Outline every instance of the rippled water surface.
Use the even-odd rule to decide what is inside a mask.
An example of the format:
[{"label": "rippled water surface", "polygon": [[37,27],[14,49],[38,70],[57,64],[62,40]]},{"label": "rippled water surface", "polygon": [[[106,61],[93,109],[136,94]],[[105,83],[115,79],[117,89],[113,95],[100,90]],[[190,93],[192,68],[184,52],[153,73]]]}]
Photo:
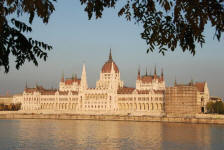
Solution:
[{"label": "rippled water surface", "polygon": [[40,120],[34,119],[32,120],[0,120],[0,150],[73,150],[83,149],[88,150],[108,150],[112,149],[119,150],[117,149],[128,150],[160,150],[158,149],[169,150],[224,150],[224,125],[193,124],[173,123],[145,122],[136,122],[114,121],[99,121],[77,120]]}]

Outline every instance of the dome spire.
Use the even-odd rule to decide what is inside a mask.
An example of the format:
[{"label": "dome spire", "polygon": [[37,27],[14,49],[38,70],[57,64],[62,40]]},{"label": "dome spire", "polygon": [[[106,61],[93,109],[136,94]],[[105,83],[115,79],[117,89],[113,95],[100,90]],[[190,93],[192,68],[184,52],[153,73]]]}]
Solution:
[{"label": "dome spire", "polygon": [[112,57],[112,53],[110,48],[109,57],[109,58],[105,63],[102,68],[102,73],[110,73],[111,72],[112,62],[113,64],[113,65],[115,73],[119,73],[119,70],[117,66],[113,60]]},{"label": "dome spire", "polygon": [[112,56],[111,49],[110,47],[109,59],[109,61],[112,61]]}]

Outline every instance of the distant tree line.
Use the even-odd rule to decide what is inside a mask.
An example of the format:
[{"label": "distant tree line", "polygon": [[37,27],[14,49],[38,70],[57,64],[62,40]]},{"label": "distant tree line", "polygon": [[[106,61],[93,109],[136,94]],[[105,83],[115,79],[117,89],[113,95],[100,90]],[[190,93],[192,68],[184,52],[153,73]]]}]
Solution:
[{"label": "distant tree line", "polygon": [[208,102],[206,106],[208,111],[208,113],[213,113],[224,114],[224,103],[221,101],[217,101],[215,102]]},{"label": "distant tree line", "polygon": [[17,111],[21,109],[21,103],[13,104],[13,103],[6,105],[8,104],[2,104],[4,103],[0,104],[0,111]]}]

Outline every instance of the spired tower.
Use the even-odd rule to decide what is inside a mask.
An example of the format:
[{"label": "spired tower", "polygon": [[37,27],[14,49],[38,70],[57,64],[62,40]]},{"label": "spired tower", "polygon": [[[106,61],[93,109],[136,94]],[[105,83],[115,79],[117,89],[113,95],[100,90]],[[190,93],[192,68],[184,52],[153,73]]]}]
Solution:
[{"label": "spired tower", "polygon": [[83,91],[87,89],[88,87],[87,81],[86,72],[85,64],[83,64],[82,72],[81,81],[80,91]]},{"label": "spired tower", "polygon": [[85,64],[83,64],[81,79],[80,84],[80,90],[79,90],[80,92],[78,96],[79,96],[78,101],[78,106],[77,108],[78,110],[82,110],[84,106],[84,100],[86,99],[85,94],[85,93],[88,88],[86,73],[86,71]]},{"label": "spired tower", "polygon": [[146,74],[142,76],[140,74],[140,70],[139,68],[138,73],[136,83],[136,89],[139,90],[160,90],[164,91],[165,89],[165,85],[163,69],[161,69],[161,76],[157,75],[157,71],[155,66],[154,70],[154,74],[152,76],[150,72],[150,75],[147,74],[147,68],[146,70]]},{"label": "spired tower", "polygon": [[97,81],[96,86],[97,89],[111,89],[113,88],[114,90],[119,88],[122,87],[123,87],[123,81],[120,80],[120,73],[118,68],[115,62],[113,61],[112,56],[111,50],[110,48],[109,58],[105,63],[102,68],[100,75],[100,79]]}]

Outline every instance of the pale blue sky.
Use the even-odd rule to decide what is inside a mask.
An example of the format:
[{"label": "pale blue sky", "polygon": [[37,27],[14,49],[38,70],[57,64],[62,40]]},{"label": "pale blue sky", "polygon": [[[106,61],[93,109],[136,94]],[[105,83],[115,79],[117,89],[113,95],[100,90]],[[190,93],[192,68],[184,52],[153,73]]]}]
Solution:
[{"label": "pale blue sky", "polygon": [[36,18],[33,23],[33,31],[31,36],[38,40],[48,43],[54,46],[53,50],[49,52],[49,56],[46,62],[41,61],[37,68],[31,63],[26,63],[20,70],[16,70],[12,61],[9,74],[4,74],[1,68],[0,77],[0,94],[4,94],[8,91],[10,93],[17,93],[23,91],[26,81],[29,86],[33,86],[37,83],[47,88],[57,87],[63,70],[66,77],[71,77],[72,73],[76,73],[80,76],[82,68],[82,63],[86,64],[88,83],[90,87],[95,87],[95,83],[99,78],[99,74],[104,62],[108,59],[109,49],[112,49],[113,58],[119,68],[121,75],[121,79],[124,80],[125,85],[134,87],[137,73],[138,66],[141,66],[142,73],[145,73],[146,66],[152,70],[156,64],[158,72],[163,67],[167,86],[173,85],[175,75],[178,82],[185,83],[190,81],[192,77],[195,81],[207,81],[211,95],[224,97],[224,64],[224,36],[221,42],[213,39],[213,29],[208,25],[206,28],[206,44],[201,48],[199,47],[195,56],[193,56],[188,52],[183,53],[178,47],[175,52],[170,52],[163,56],[157,52],[146,54],[147,45],[144,40],[139,36],[142,30],[141,26],[132,22],[128,22],[123,18],[118,18],[116,9],[106,9],[103,14],[103,19],[94,20],[89,20],[79,1],[73,0],[68,0],[64,1],[58,1],[56,5],[56,10],[50,19],[49,23],[46,25]]}]

